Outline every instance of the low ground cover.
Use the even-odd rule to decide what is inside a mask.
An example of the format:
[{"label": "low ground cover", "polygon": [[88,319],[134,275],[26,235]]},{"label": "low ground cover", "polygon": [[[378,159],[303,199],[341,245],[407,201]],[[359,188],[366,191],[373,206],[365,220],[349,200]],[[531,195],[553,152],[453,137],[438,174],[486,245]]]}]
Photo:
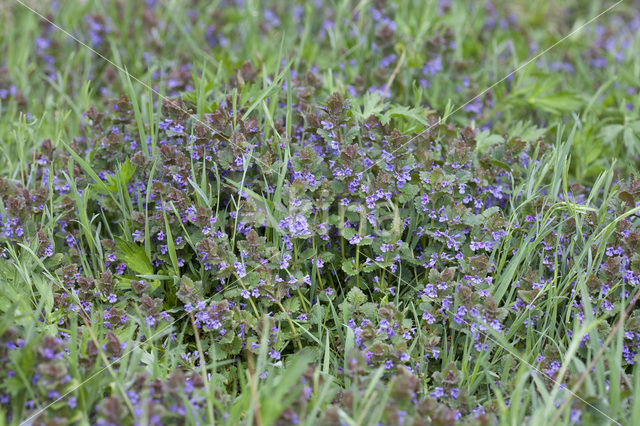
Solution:
[{"label": "low ground cover", "polygon": [[38,5],[18,2],[1,10],[6,23],[0,41],[5,54],[0,75],[0,361],[0,413],[8,424],[353,424],[638,423],[640,419],[639,381],[640,321],[636,307],[640,277],[638,214],[640,210],[638,72],[639,15],[632,4],[524,2],[300,2],[87,2]]}]

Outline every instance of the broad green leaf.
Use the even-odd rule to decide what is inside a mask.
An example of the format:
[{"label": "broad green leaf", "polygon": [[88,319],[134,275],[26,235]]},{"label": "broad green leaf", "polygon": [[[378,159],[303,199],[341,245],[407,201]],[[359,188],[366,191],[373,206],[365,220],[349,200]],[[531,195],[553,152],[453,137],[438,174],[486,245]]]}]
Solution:
[{"label": "broad green leaf", "polygon": [[582,106],[583,100],[578,95],[568,92],[558,92],[550,95],[539,97],[532,97],[527,100],[533,106],[554,114],[558,114],[567,112],[576,111]]},{"label": "broad green leaf", "polygon": [[52,286],[53,284],[45,280],[43,275],[38,275],[34,274],[32,278],[33,282],[37,289],[40,296],[44,302],[44,308],[48,316],[51,312],[53,307],[54,301]]},{"label": "broad green leaf", "polygon": [[623,141],[629,155],[634,155],[640,151],[640,140],[631,127],[626,127],[623,133]]},{"label": "broad green leaf", "polygon": [[366,302],[367,298],[363,291],[356,287],[353,287],[349,292],[346,297],[349,302],[355,306],[359,306]]},{"label": "broad green leaf", "polygon": [[356,270],[354,265],[350,259],[344,259],[342,262],[342,270],[346,273],[351,276],[354,276],[358,274],[358,271]]},{"label": "broad green leaf", "polygon": [[483,130],[477,134],[475,138],[476,140],[476,150],[481,153],[485,152],[489,148],[494,145],[504,142],[504,138],[502,136],[495,134],[491,134],[489,130]]},{"label": "broad green leaf", "polygon": [[117,237],[115,238],[117,250],[116,257],[120,260],[125,263],[125,265],[134,271],[139,274],[149,275],[153,274],[153,269],[150,261],[143,248],[132,242]]},{"label": "broad green leaf", "polygon": [[603,126],[600,132],[599,136],[607,142],[614,141],[617,137],[623,130],[625,126],[618,124],[611,125]]},{"label": "broad green leaf", "polygon": [[110,190],[114,192],[118,190],[118,182],[121,187],[125,188],[132,177],[136,170],[136,166],[132,165],[128,158],[119,168],[117,173],[112,176],[107,176],[107,180],[109,184],[107,187]]},{"label": "broad green leaf", "polygon": [[402,105],[394,105],[385,112],[380,118],[380,122],[385,125],[389,123],[393,117],[403,117],[420,123],[425,126],[429,126],[429,123],[424,115],[424,108],[410,108],[406,106]]}]

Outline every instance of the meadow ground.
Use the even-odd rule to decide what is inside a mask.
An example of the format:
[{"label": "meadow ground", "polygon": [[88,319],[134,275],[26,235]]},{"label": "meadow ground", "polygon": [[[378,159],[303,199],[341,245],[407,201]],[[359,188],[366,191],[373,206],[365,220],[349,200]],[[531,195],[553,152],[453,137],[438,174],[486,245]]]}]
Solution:
[{"label": "meadow ground", "polygon": [[640,189],[640,1],[546,0],[417,0],[391,1],[3,0],[0,11],[0,424],[89,425],[203,424],[256,425],[640,424]]}]

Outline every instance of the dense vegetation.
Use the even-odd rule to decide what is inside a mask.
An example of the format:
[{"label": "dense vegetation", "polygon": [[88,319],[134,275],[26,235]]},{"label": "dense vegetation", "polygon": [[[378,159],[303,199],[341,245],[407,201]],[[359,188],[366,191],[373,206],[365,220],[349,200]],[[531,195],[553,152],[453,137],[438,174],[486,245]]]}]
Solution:
[{"label": "dense vegetation", "polygon": [[313,2],[176,0],[39,2],[16,1],[1,5],[0,127],[0,424],[359,424],[640,424],[640,304],[640,179],[636,176],[640,158],[640,3],[585,1],[317,1]]}]

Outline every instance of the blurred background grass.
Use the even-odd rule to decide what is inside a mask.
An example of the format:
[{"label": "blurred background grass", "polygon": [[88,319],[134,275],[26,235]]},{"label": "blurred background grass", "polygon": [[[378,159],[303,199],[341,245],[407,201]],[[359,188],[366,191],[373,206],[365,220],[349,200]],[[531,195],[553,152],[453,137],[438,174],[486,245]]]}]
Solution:
[{"label": "blurred background grass", "polygon": [[[242,64],[249,61],[254,71],[273,75],[289,60],[294,75],[303,75],[309,69],[317,70],[327,94],[337,90],[356,99],[379,95],[387,106],[400,105],[424,114],[425,107],[443,113],[465,102],[614,3],[598,1],[410,1],[394,2],[346,1],[286,2],[250,1],[91,1],[33,2],[29,5],[136,77],[168,95],[189,92],[203,94],[202,109],[210,112],[235,86],[248,103],[251,97],[238,79]],[[581,181],[592,180],[618,157],[621,170],[633,169],[640,155],[638,89],[640,75],[637,1],[624,1],[607,14],[456,113],[450,120],[483,128],[498,137],[513,134],[542,135],[560,122],[578,122],[580,126],[572,147],[572,175]],[[0,95],[0,136],[4,174],[10,171],[31,146],[20,146],[27,139],[32,143],[54,134],[63,139],[80,135],[80,116],[89,106],[126,93],[121,72],[16,2],[4,1],[2,7]],[[134,88],[140,96],[147,90],[136,82]]]}]

